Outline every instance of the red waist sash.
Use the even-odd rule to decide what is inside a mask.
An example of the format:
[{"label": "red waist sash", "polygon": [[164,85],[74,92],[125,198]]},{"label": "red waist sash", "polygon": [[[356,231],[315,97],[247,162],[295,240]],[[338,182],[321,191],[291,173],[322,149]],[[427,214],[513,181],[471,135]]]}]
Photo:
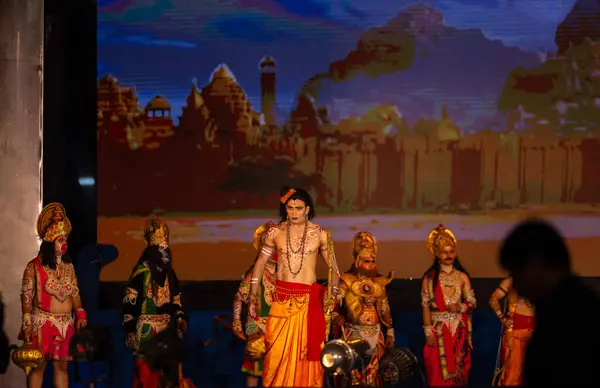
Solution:
[{"label": "red waist sash", "polygon": [[325,339],[326,325],[325,316],[322,303],[323,296],[326,288],[316,283],[310,285],[276,280],[276,300],[281,301],[286,301],[291,296],[298,296],[309,295],[309,299],[307,325],[307,329],[306,333],[308,338],[308,361],[320,361],[321,346]]},{"label": "red waist sash", "polygon": [[515,313],[513,317],[513,330],[522,330],[529,329],[533,330],[535,326],[535,317],[533,316],[529,316]]}]

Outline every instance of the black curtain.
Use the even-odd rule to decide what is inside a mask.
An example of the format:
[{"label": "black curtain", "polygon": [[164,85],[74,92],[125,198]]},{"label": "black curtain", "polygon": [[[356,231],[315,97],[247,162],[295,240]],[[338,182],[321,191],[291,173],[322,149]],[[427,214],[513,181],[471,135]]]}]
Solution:
[{"label": "black curtain", "polygon": [[43,141],[43,197],[44,205],[51,202],[61,202],[66,208],[67,214],[73,226],[73,230],[70,239],[70,251],[73,256],[85,245],[95,243],[97,230],[96,224],[97,204],[96,185],[84,186],[80,185],[80,178],[88,178],[84,183],[89,183],[91,178],[95,181],[97,173],[96,127],[96,80],[97,52],[96,35],[97,19],[96,2],[92,0],[45,0],[44,94]]}]

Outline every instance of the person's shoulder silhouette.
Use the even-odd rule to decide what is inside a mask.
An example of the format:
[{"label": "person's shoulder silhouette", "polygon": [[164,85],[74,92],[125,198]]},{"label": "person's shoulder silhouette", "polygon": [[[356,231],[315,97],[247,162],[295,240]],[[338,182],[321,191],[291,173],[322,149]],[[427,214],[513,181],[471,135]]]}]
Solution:
[{"label": "person's shoulder silhouette", "polygon": [[10,358],[9,341],[7,336],[4,330],[4,305],[0,294],[0,354],[0,374],[5,374],[7,370],[9,364]]},{"label": "person's shoulder silhouette", "polygon": [[500,251],[500,263],[512,276],[514,286],[519,294],[531,300],[535,305],[536,323],[534,332],[526,352],[526,358],[523,371],[523,387],[560,386],[585,386],[597,378],[596,368],[600,363],[600,337],[594,334],[590,325],[600,319],[600,297],[577,276],[572,271],[570,255],[566,242],[559,232],[550,224],[544,221],[535,219],[518,224],[504,241]]}]

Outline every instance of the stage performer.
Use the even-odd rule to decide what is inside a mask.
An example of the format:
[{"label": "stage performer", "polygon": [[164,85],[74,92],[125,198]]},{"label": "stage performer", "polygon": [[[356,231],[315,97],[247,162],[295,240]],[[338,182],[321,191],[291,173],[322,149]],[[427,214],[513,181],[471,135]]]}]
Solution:
[{"label": "stage performer", "polygon": [[[522,386],[522,373],[525,356],[525,350],[533,333],[535,322],[535,315],[534,308],[531,302],[524,298],[518,295],[512,284],[512,279],[510,277],[503,280],[492,295],[489,302],[491,307],[499,318],[503,326],[503,331],[501,339],[500,367],[496,372],[495,377],[499,378],[497,382],[498,386]],[[506,297],[507,309],[503,312],[500,306],[500,301]]]},{"label": "stage performer", "polygon": [[[339,292],[338,286],[339,278],[332,241],[328,232],[311,221],[315,214],[312,200],[307,192],[298,188],[285,188],[281,190],[280,205],[281,222],[269,229],[252,274],[249,311],[250,319],[256,320],[261,316],[260,307],[260,290],[259,281],[262,277],[266,264],[273,253],[277,251],[277,279],[265,332],[265,353],[262,378],[264,387],[322,387],[324,382],[323,370],[320,363],[320,354],[328,332],[328,322],[331,318],[334,302]],[[329,267],[329,279],[326,297],[324,288],[316,283],[316,267],[319,254]]]},{"label": "stage performer", "polygon": [[[364,376],[357,370],[352,371],[351,385],[370,386],[381,386],[382,382],[379,373],[379,362],[385,352],[386,348],[393,348],[395,343],[391,314],[386,291],[386,286],[395,278],[392,270],[386,277],[378,273],[376,264],[377,244],[373,235],[368,232],[358,232],[352,242],[354,262],[349,270],[341,275],[340,288],[342,303],[337,305],[334,314],[334,322],[341,332],[341,337],[348,340],[357,339],[364,339],[375,351],[370,361],[365,367]],[[336,381],[337,385],[346,386],[347,382],[345,377]]]},{"label": "stage performer", "polygon": [[[69,343],[75,331],[86,326],[87,322],[86,313],[82,306],[77,279],[71,258],[67,254],[67,241],[72,228],[64,207],[58,203],[51,203],[44,207],[37,220],[37,234],[42,240],[38,256],[27,264],[22,281],[21,297],[22,309],[22,327],[19,339],[32,343],[41,349],[47,361],[53,361],[53,380],[55,387],[68,387],[69,382],[68,371],[68,363],[71,359],[69,351]],[[44,370],[46,363],[31,371],[28,377],[28,387],[35,388],[42,387]],[[73,318],[73,310],[75,314],[75,322]]]},{"label": "stage performer", "polygon": [[[246,334],[249,336],[264,335],[267,318],[272,301],[272,294],[275,287],[277,254],[273,253],[266,265],[262,277],[259,282],[261,301],[261,315],[259,320],[248,322],[248,325],[244,325],[241,318],[244,305],[248,305],[250,293],[250,285],[254,262],[243,277],[235,297],[233,305],[233,331],[236,336],[243,340],[247,339]],[[262,373],[263,360],[253,361],[246,353],[242,367],[242,372],[246,374],[246,387],[257,387]],[[272,222],[263,225],[257,229],[254,236],[253,245],[258,253],[256,257],[255,262],[262,248],[266,231],[276,225]]]},{"label": "stage performer", "polygon": [[150,370],[142,355],[144,348],[153,336],[170,327],[175,320],[175,325],[180,334],[187,330],[187,318],[183,311],[178,279],[171,265],[171,251],[169,247],[169,229],[166,223],[160,221],[158,217],[154,216],[147,220],[144,231],[144,235],[147,245],[141,256],[138,263],[134,268],[127,284],[123,301],[123,324],[126,336],[126,346],[135,352],[135,375],[133,387],[154,388],[160,386],[161,373]]},{"label": "stage performer", "polygon": [[424,363],[429,387],[445,387],[449,386],[460,387],[467,386],[471,364],[472,334],[471,314],[476,305],[475,296],[468,273],[461,265],[456,254],[457,241],[453,233],[441,224],[428,235],[427,246],[428,250],[434,257],[434,263],[425,273],[422,279],[422,288],[421,297],[423,312],[424,331],[426,342],[424,350]]}]

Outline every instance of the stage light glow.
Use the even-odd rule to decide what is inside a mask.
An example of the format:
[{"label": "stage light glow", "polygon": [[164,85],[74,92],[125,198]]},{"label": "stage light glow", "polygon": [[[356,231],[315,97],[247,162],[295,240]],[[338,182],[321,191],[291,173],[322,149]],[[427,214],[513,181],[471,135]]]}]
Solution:
[{"label": "stage light glow", "polygon": [[89,177],[83,176],[85,177],[79,177],[78,181],[80,186],[85,187],[94,186],[95,184],[95,180],[93,177]]},{"label": "stage light glow", "polygon": [[369,359],[372,354],[369,344],[365,341],[360,339],[345,341],[340,339],[336,339],[329,342],[325,345],[321,353],[321,363],[326,373],[333,375],[346,375],[358,367],[361,359]]}]

